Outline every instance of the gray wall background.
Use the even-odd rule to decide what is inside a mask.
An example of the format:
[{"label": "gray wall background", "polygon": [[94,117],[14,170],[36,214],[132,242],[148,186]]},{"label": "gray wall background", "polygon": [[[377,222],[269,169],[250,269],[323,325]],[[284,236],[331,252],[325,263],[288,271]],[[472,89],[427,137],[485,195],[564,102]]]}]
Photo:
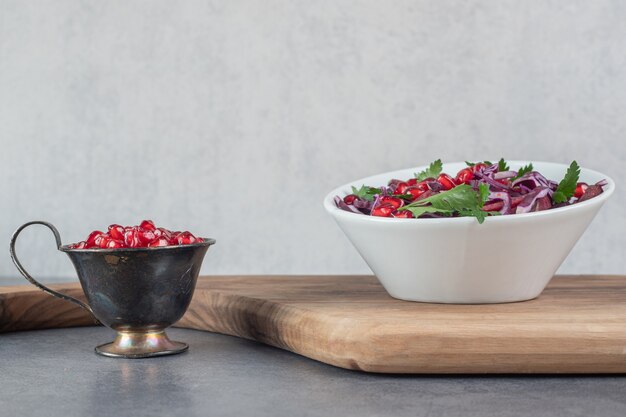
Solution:
[{"label": "gray wall background", "polygon": [[[575,159],[618,180],[625,177],[626,97],[626,2],[620,1],[310,1],[17,1],[0,0],[0,240],[5,247],[0,258],[0,283],[19,282],[7,250],[10,234],[21,222],[45,218],[58,226],[65,242],[81,240],[89,231],[115,222],[135,224],[143,218],[217,238],[218,244],[208,253],[203,272],[209,274],[288,273],[366,273],[370,271],[320,205],[324,195],[335,186],[366,175],[423,164],[440,157],[447,161],[498,157],[565,162]],[[560,272],[583,273],[626,273],[625,196],[621,186],[566,261]],[[20,249],[26,265],[50,282],[74,277],[69,260],[55,251],[50,233],[42,229],[25,233]]]}]

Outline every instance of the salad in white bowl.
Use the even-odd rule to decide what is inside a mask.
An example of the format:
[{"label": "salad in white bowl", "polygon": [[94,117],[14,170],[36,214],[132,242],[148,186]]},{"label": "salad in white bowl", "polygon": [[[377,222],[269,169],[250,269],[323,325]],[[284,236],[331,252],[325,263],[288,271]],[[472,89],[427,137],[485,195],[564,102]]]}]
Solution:
[{"label": "salad in white bowl", "polygon": [[487,161],[475,163],[466,162],[467,166],[458,171],[454,177],[442,171],[443,163],[437,159],[425,169],[405,180],[392,179],[382,186],[362,185],[358,188],[352,186],[351,193],[344,196],[335,196],[334,201],[339,208],[354,213],[382,217],[405,218],[436,218],[465,216],[476,217],[481,224],[487,216],[527,213],[562,207],[587,200],[601,194],[608,183],[603,179],[591,185],[579,181],[580,169],[576,161],[572,162],[560,182],[547,178],[535,169],[532,163],[523,166],[517,170],[512,169],[503,158],[496,163]]},{"label": "salad in white bowl", "polygon": [[324,205],[391,296],[405,300],[448,303],[494,303],[520,301],[535,298],[540,294],[599,210],[614,191],[616,185],[608,176],[579,166],[575,161],[568,165],[533,161],[506,161],[502,159],[496,163],[484,162],[473,163],[467,162],[443,163],[438,160],[426,166],[390,172],[354,181],[331,191],[324,200]]}]

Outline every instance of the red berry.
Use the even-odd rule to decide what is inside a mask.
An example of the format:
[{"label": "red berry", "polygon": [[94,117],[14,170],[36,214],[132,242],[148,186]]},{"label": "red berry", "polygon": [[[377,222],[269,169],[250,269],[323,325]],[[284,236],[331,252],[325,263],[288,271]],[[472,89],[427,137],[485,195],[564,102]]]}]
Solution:
[{"label": "red berry", "polygon": [[373,216],[386,217],[390,217],[393,211],[395,211],[395,207],[393,205],[389,204],[381,204],[376,207],[371,211],[371,215]]},{"label": "red berry", "polygon": [[449,190],[453,188],[457,185],[454,180],[448,175],[444,173],[441,173],[437,179],[437,182],[439,182],[445,190]]},{"label": "red berry", "polygon": [[194,235],[187,231],[186,231],[177,235],[176,240],[179,245],[184,245],[196,243],[196,239]]},{"label": "red berry", "polygon": [[108,227],[108,234],[114,239],[119,240],[123,240],[124,238],[124,229],[125,228],[120,225],[117,224],[113,224]]},{"label": "red berry", "polygon": [[164,237],[159,237],[161,238],[158,238],[148,244],[148,247],[160,247],[169,246],[170,244],[170,240]]},{"label": "red berry", "polygon": [[403,202],[400,198],[388,196],[384,196],[380,198],[380,204],[389,204],[393,206],[396,209],[402,206]]},{"label": "red berry", "polygon": [[588,188],[588,184],[582,182],[578,182],[576,187],[574,195],[575,198],[579,199],[585,192]]},{"label": "red berry", "polygon": [[353,204],[357,197],[356,195],[352,194],[345,196],[343,200],[346,204],[351,205]]},{"label": "red berry", "polygon": [[143,220],[140,224],[140,228],[141,228],[145,230],[149,230],[151,231],[156,229],[156,227],[152,220]]},{"label": "red berry", "polygon": [[392,213],[393,217],[398,218],[412,218],[414,217],[412,213],[408,210],[400,210],[402,211],[397,211]]},{"label": "red berry", "polygon": [[406,182],[400,182],[397,186],[395,191],[394,194],[404,194],[406,190],[409,186]]},{"label": "red berry", "polygon": [[415,186],[417,184],[417,180],[416,178],[412,178],[406,181],[406,183],[410,186]]},{"label": "red berry", "polygon": [[458,184],[464,183],[465,184],[469,184],[469,183],[473,178],[473,172],[471,168],[466,168],[459,171],[455,179]]}]

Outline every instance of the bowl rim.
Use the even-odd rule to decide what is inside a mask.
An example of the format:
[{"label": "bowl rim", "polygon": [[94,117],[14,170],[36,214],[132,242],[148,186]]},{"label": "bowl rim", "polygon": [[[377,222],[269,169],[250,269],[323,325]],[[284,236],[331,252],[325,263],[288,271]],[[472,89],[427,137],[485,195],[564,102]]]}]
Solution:
[{"label": "bowl rim", "polygon": [[87,252],[108,253],[131,252],[137,252],[160,251],[187,248],[204,247],[208,247],[216,243],[216,240],[212,238],[207,238],[201,237],[204,242],[182,245],[176,245],[156,247],[147,247],[125,248],[84,248],[80,249],[76,248],[70,248],[70,244],[61,245],[57,250],[68,253],[73,252],[78,252],[82,253]]},{"label": "bowl rim", "polygon": [[[365,183],[372,178],[388,175],[390,180],[394,173],[411,170],[418,172],[428,167],[428,165],[420,166],[394,170],[364,177],[347,183],[335,188],[324,197],[323,204],[326,210],[332,215],[357,221],[376,222],[385,222],[389,224],[406,222],[422,225],[446,223],[468,223],[477,221],[474,217],[457,217],[421,219],[384,217],[358,214],[342,210],[334,204],[334,197],[341,194],[344,189],[361,182]],[[559,215],[561,213],[583,209],[590,206],[604,203],[613,193],[615,189],[615,181],[610,177],[600,172],[580,166],[581,174],[585,173],[605,178],[607,183],[602,194],[585,201],[571,205],[542,211],[498,216],[488,216],[484,222],[492,223],[521,220],[534,217]],[[535,165],[551,165],[566,169],[570,165],[556,162],[509,160],[508,163],[522,166],[532,162]],[[465,164],[464,161],[445,162],[443,165]],[[426,222],[414,220],[427,220]]]}]

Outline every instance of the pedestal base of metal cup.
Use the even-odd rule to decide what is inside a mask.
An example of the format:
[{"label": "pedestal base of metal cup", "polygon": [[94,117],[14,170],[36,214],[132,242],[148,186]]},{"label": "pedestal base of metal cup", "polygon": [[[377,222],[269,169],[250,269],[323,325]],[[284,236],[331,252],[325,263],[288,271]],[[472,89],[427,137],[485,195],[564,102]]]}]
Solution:
[{"label": "pedestal base of metal cup", "polygon": [[101,355],[109,357],[135,359],[177,354],[188,350],[188,344],[170,340],[164,331],[151,331],[147,332],[118,332],[116,339],[112,342],[95,347],[95,352]]}]

